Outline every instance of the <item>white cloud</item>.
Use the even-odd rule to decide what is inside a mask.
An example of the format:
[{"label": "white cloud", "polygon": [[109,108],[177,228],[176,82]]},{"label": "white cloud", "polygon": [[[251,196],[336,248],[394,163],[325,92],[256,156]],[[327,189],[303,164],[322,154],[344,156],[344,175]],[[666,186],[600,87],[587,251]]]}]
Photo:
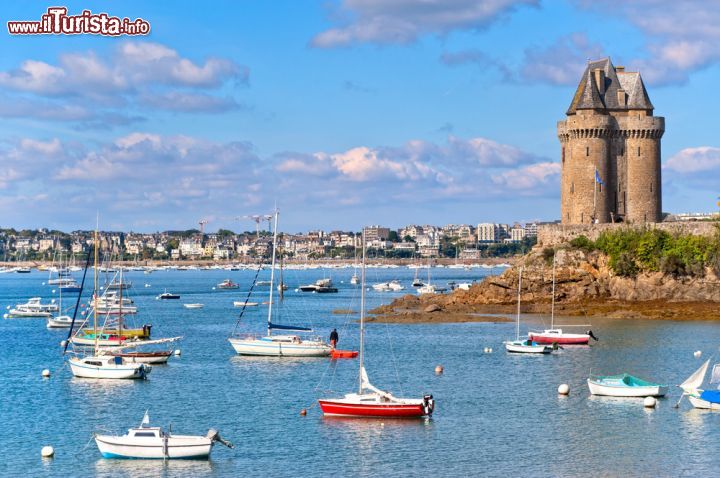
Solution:
[{"label": "white cloud", "polygon": [[521,194],[530,196],[543,195],[557,195],[559,188],[559,180],[561,168],[559,163],[553,162],[545,162],[526,166],[518,169],[506,171],[500,173],[492,176],[492,181],[496,184]]},{"label": "white cloud", "polygon": [[720,172],[720,148],[707,146],[685,148],[674,155],[665,163],[664,168],[678,174],[685,175],[693,175],[699,173],[704,175],[710,172]]},{"label": "white cloud", "polygon": [[561,85],[576,85],[580,79],[587,63],[588,58],[596,59],[605,56],[601,45],[591,42],[584,33],[574,33],[560,38],[550,45],[545,47],[533,47],[525,50],[523,63],[520,73],[523,78],[530,81],[541,81]]},{"label": "white cloud", "polygon": [[313,46],[323,48],[337,47],[366,42],[383,44],[394,43],[404,44],[413,42],[420,36],[426,34],[445,34],[457,29],[477,29],[484,28],[520,5],[538,5],[538,0],[343,0],[334,17],[344,20],[340,26],[326,30],[315,36],[312,41]]}]

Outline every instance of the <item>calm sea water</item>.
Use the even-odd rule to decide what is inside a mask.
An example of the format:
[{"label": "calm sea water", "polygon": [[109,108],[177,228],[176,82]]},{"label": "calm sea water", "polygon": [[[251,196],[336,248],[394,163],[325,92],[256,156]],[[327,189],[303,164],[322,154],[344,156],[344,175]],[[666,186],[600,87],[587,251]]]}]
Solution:
[{"label": "calm sea water", "polygon": [[[212,291],[214,285],[229,276],[246,289],[255,273],[214,271],[162,271],[147,275],[130,271],[126,277],[134,283],[131,294],[139,306],[138,323],[153,323],[153,337],[183,335],[181,357],[172,357],[167,366],[155,366],[147,381],[94,381],[73,378],[59,351],[66,331],[49,331],[41,319],[0,320],[0,476],[59,476],[371,476],[673,476],[717,473],[720,457],[713,444],[720,440],[720,413],[692,410],[686,402],[678,411],[672,407],[678,396],[676,389],[653,410],[644,409],[640,400],[590,398],[584,381],[589,373],[608,374],[627,372],[675,386],[701,365],[692,352],[700,349],[709,358],[720,342],[720,329],[713,323],[594,320],[592,328],[601,340],[591,347],[567,349],[554,356],[512,356],[505,353],[501,341],[515,337],[515,323],[385,325],[370,322],[367,329],[367,367],[372,382],[399,395],[417,397],[430,391],[438,401],[432,420],[408,421],[322,418],[315,399],[350,392],[356,387],[357,360],[247,358],[236,356],[227,340],[239,313],[231,302],[245,297],[238,291]],[[339,328],[341,348],[357,348],[357,316],[332,315],[334,308],[358,309],[358,289],[348,284],[353,269],[287,271],[285,281],[291,286],[281,310],[282,321],[311,325],[325,338],[333,327]],[[233,451],[217,445],[209,462],[103,460],[90,436],[97,431],[120,433],[139,423],[147,408],[154,424],[171,425],[177,433],[203,434],[212,426],[237,445]],[[0,274],[0,306],[14,305],[32,296],[53,297],[46,273]],[[295,286],[330,276],[340,288],[340,293],[319,295],[293,292]],[[433,269],[433,282],[480,279],[486,270]],[[406,269],[368,269],[368,282],[400,278],[409,290],[414,271]],[[238,331],[264,333],[265,309],[260,306],[242,318]],[[369,306],[389,302],[397,294],[368,292]],[[164,289],[182,294],[181,300],[161,302],[153,298]],[[55,459],[40,459],[40,449],[49,444],[56,449]],[[522,328],[542,326],[542,317],[523,317]],[[569,383],[570,397],[557,396],[558,384]],[[204,310],[187,310],[182,303],[204,302]],[[53,371],[50,379],[40,378],[44,367]],[[437,363],[445,367],[444,375],[433,374]],[[298,414],[303,407],[310,410],[305,418]]]}]

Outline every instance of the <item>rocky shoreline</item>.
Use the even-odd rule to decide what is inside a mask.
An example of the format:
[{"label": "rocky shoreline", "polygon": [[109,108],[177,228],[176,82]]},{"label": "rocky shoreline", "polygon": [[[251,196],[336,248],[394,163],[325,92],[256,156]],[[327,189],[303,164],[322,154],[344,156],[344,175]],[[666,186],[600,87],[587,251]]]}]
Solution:
[{"label": "rocky shoreline", "polygon": [[[612,273],[607,256],[598,251],[587,252],[569,247],[555,248],[556,275],[555,314],[563,316],[596,316],[623,319],[696,320],[720,320],[720,278],[708,267],[703,278],[677,277],[658,272],[640,274],[633,278],[617,276]],[[466,290],[457,290],[449,294],[418,296],[406,295],[389,304],[370,311],[378,322],[429,323],[487,321],[488,316],[503,322],[516,311],[518,276],[522,266],[522,313],[550,314],[552,291],[552,256],[537,248],[527,255],[517,260],[514,266],[498,276],[490,277]],[[494,313],[505,317],[493,317]]]}]

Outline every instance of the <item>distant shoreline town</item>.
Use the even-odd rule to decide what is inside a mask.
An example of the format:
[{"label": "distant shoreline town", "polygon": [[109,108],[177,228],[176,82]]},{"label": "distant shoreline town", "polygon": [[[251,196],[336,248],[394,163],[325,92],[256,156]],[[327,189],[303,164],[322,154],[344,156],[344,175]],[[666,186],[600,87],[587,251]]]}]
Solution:
[{"label": "distant shoreline town", "polygon": [[[535,244],[538,226],[543,223],[533,222],[525,224],[508,224],[482,223],[475,226],[465,224],[440,226],[426,225],[410,225],[396,230],[388,227],[370,226],[364,228],[369,259],[439,259],[478,260],[482,258],[507,257],[527,252]],[[234,261],[245,262],[270,256],[271,240],[270,232],[258,230],[238,233],[223,228],[212,234],[196,229],[150,233],[100,231],[99,236],[100,250],[106,258],[116,261]],[[84,256],[93,246],[93,231],[75,231],[68,233],[56,230],[41,229],[31,230],[0,229],[0,261],[7,263],[77,259]],[[362,232],[313,230],[306,233],[280,234],[279,247],[287,260],[299,261],[355,259],[361,242]]]},{"label": "distant shoreline town", "polygon": [[[537,242],[538,228],[544,225],[558,225],[560,221],[505,224],[489,223],[436,226],[432,225],[409,225],[397,230],[377,225],[364,228],[369,259],[405,260],[430,259],[478,260],[492,258],[505,258],[527,253]],[[99,231],[100,250],[106,259],[114,261],[226,261],[249,262],[270,256],[271,234],[258,228],[256,231],[235,232],[224,228],[212,233],[197,229],[144,233],[105,231]],[[68,233],[57,230],[0,228],[0,262],[39,262],[82,258],[92,248],[93,231],[79,230]],[[280,233],[279,247],[285,259],[291,261],[339,260],[354,259],[361,243],[362,231],[313,230],[306,233]],[[687,213],[667,216],[663,222],[687,222],[717,220],[718,216],[711,213]]]}]

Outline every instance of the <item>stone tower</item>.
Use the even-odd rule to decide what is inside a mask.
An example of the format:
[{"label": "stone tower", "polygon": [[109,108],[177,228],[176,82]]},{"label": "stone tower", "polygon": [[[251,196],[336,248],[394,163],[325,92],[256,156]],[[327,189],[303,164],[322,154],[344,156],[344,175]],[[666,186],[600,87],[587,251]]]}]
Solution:
[{"label": "stone tower", "polygon": [[609,58],[589,62],[576,91],[565,120],[558,122],[557,128],[561,146],[561,222],[565,224],[601,223],[625,221],[633,223],[661,221],[661,157],[660,140],[664,132],[664,118],[653,116],[653,106],[638,72],[626,72],[622,66],[614,67]]}]

